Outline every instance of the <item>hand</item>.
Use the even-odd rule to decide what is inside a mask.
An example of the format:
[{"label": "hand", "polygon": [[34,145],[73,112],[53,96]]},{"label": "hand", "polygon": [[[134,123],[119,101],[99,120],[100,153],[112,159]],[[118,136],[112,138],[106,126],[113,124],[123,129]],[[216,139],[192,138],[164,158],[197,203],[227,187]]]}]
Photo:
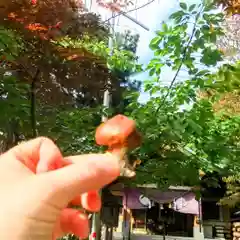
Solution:
[{"label": "hand", "polygon": [[81,204],[82,207],[90,211],[98,211],[101,206],[100,198],[97,193],[97,190],[116,179],[119,175],[119,168],[117,160],[113,157],[106,154],[93,154],[67,157],[63,158],[58,148],[51,140],[42,137],[21,144],[11,149],[0,156],[0,239],[23,240],[51,240],[62,236],[67,233],[72,233],[82,238],[87,238],[89,229],[87,216],[82,212],[68,207],[69,203]]}]

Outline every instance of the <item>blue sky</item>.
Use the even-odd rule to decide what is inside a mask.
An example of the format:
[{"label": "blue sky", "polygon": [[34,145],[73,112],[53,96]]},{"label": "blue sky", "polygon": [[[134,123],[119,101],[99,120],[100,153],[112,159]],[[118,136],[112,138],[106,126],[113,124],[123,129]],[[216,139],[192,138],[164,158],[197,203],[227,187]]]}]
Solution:
[{"label": "blue sky", "polygon": [[[155,31],[161,28],[162,22],[167,20],[171,14],[179,9],[179,0],[155,0],[154,2],[143,8],[134,13],[129,14],[133,17],[148,27],[151,31],[147,31],[126,18],[122,16],[117,20],[115,24],[117,25],[116,30],[119,24],[121,29],[127,28],[134,31],[140,35],[140,39],[138,45],[137,54],[139,57],[139,62],[145,65],[150,61],[153,56],[153,52],[148,47],[151,40],[155,35]],[[168,67],[162,71],[161,78],[161,83],[167,85],[171,80],[176,72],[172,72]],[[136,76],[133,77],[137,79],[143,81],[149,78],[148,72],[144,72]],[[145,102],[150,96],[146,93],[142,92],[139,99],[140,102]],[[201,2],[198,0],[185,0],[186,3],[191,4]],[[149,2],[149,0],[139,0],[137,5],[141,6],[145,2]],[[180,73],[180,77],[184,77],[185,73]]]},{"label": "blue sky", "polygon": [[[139,62],[146,65],[150,61],[153,56],[152,51],[148,47],[151,40],[155,35],[155,31],[161,28],[162,22],[167,20],[170,15],[178,9],[179,5],[177,0],[154,0],[156,1],[143,8],[137,11],[137,13],[131,13],[131,16],[136,18],[140,22],[147,26],[151,31],[147,31],[142,28],[129,20],[123,17],[120,18],[119,23],[122,26],[128,26],[130,30],[133,29],[140,35],[140,39],[138,44],[137,53],[139,57]],[[139,75],[134,77],[143,81],[148,78],[148,72],[144,72]],[[140,102],[145,102],[149,97],[147,93],[142,92],[139,99]],[[142,1],[137,5],[143,5]],[[168,74],[167,72],[166,80],[169,78]],[[161,76],[164,78],[166,76]],[[162,73],[165,75],[166,73]]]}]

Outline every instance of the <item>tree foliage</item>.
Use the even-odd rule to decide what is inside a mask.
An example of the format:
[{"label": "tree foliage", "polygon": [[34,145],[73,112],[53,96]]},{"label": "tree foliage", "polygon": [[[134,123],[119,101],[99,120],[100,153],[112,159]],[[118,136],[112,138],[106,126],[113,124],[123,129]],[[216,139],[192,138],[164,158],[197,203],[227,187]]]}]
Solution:
[{"label": "tree foliage", "polygon": [[228,60],[234,63],[235,62],[240,60],[240,54],[239,50],[240,46],[240,19],[238,15],[233,15],[235,16],[227,17],[222,24],[223,29],[225,33],[222,37],[218,39],[217,44],[219,48],[223,53],[227,60]]},{"label": "tree foliage", "polygon": [[[130,73],[135,73],[141,69],[133,52],[114,47],[112,56],[108,47],[109,26],[103,23],[96,14],[86,12],[82,4],[71,1],[40,1],[35,3],[24,1],[1,2],[2,12],[0,38],[1,75],[2,90],[1,95],[4,116],[1,120],[2,146],[2,152],[21,140],[30,138],[39,135],[46,135],[53,138],[65,152],[85,152],[94,150],[93,132],[95,127],[100,123],[102,111],[101,105],[103,97],[103,91],[108,87],[114,95],[114,106],[119,105],[125,88],[128,88],[126,77]],[[115,71],[125,73],[124,77],[117,75]],[[122,82],[126,83],[124,87],[120,86]],[[89,128],[83,125],[88,124]]]},{"label": "tree foliage", "polygon": [[[207,98],[199,98],[199,92],[214,91],[221,93],[229,92],[229,87],[234,81],[229,82],[230,74],[233,73],[237,82],[238,78],[238,69],[230,66],[223,66],[219,71],[215,69],[223,59],[223,55],[216,47],[217,38],[224,34],[221,25],[223,18],[222,13],[213,13],[214,5],[198,5],[194,4],[189,6],[185,3],[180,3],[180,10],[171,15],[169,23],[164,23],[161,30],[157,31],[155,36],[150,43],[150,47],[154,53],[154,57],[149,63],[147,69],[151,78],[145,82],[145,91],[149,93],[151,97],[149,101],[143,105],[134,101],[129,109],[129,114],[137,120],[139,127],[144,134],[144,144],[138,152],[143,163],[138,172],[136,181],[139,183],[156,182],[163,187],[172,184],[182,184],[193,185],[198,183],[199,179],[198,170],[201,169],[205,172],[231,173],[240,168],[239,161],[239,154],[237,150],[239,146],[239,134],[240,120],[239,115],[231,116],[213,110],[220,94],[215,94]],[[161,81],[162,76],[161,71],[167,67],[176,73],[168,86],[162,86]],[[180,71],[187,72],[185,81],[178,81]]]},{"label": "tree foliage", "polygon": [[215,0],[214,2],[221,6],[225,12],[229,15],[239,14],[240,12],[240,4],[239,0]]},{"label": "tree foliage", "polygon": [[239,177],[240,177],[239,173],[235,173],[237,174],[226,177],[223,179],[226,183],[227,188],[226,195],[225,197],[220,200],[220,203],[223,205],[227,205],[231,207],[238,207],[240,202],[240,186]]},{"label": "tree foliage", "polygon": [[[138,154],[143,163],[137,170],[137,176],[133,184],[150,183],[157,183],[162,187],[173,185],[199,185],[199,168],[207,173],[216,172],[220,174],[233,175],[239,171],[239,150],[240,122],[238,102],[239,86],[239,64],[222,64],[225,56],[216,45],[219,38],[225,36],[222,24],[224,17],[216,8],[215,4],[192,4],[180,3],[180,9],[171,15],[169,21],[163,24],[149,45],[154,54],[145,70],[149,72],[149,79],[144,82],[144,91],[150,94],[150,100],[143,104],[138,103],[139,89],[140,85],[138,81],[130,81],[130,76],[142,70],[135,54],[138,37],[129,33],[117,34],[113,51],[108,48],[109,27],[103,24],[98,16],[84,11],[81,4],[77,6],[69,2],[55,0],[38,2],[34,6],[24,1],[3,2],[2,13],[5,17],[0,30],[0,55],[1,59],[0,74],[0,93],[2,114],[0,128],[3,151],[22,140],[39,135],[49,136],[59,145],[64,154],[68,154],[101,151],[95,144],[94,137],[95,128],[101,121],[101,114],[110,115],[117,112],[122,112],[135,119],[144,139],[143,145],[132,154]],[[101,105],[104,91],[108,86],[113,96],[112,109],[103,109]],[[163,86],[162,72],[167,68],[175,74],[167,86]],[[185,72],[185,81],[179,81],[179,74]]]},{"label": "tree foliage", "polygon": [[130,0],[97,0],[97,1],[99,5],[111,10],[111,11],[116,12],[118,12],[124,9],[129,6],[133,5],[133,2]]}]

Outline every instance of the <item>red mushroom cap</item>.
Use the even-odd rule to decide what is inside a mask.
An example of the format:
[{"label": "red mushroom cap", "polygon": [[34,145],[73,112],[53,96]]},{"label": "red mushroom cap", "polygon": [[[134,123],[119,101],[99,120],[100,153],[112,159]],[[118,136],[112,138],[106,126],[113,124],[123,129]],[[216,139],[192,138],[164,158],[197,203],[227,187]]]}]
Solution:
[{"label": "red mushroom cap", "polygon": [[139,133],[137,132],[135,122],[132,120],[123,115],[119,114],[108,120],[104,123],[103,123],[97,128],[95,137],[96,139],[96,143],[99,145],[103,145],[108,146],[111,148],[114,146],[126,146],[129,148],[135,148],[135,147],[140,145],[141,141],[141,137]]}]

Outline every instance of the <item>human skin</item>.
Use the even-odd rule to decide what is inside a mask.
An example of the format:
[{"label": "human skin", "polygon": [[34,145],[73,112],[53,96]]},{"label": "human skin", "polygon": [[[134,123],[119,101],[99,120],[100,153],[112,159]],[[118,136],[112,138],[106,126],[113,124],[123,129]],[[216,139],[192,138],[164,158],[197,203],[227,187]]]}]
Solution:
[{"label": "human skin", "polygon": [[49,139],[40,137],[21,144],[11,149],[0,156],[0,239],[23,240],[50,240],[55,239],[69,233],[73,233],[81,238],[87,238],[89,231],[88,218],[83,212],[68,207],[70,203],[81,204],[81,207],[90,211],[98,211],[101,206],[100,198],[96,191],[116,179],[119,175],[120,171],[118,161],[113,156],[105,154],[93,154],[63,157],[56,145]]}]

